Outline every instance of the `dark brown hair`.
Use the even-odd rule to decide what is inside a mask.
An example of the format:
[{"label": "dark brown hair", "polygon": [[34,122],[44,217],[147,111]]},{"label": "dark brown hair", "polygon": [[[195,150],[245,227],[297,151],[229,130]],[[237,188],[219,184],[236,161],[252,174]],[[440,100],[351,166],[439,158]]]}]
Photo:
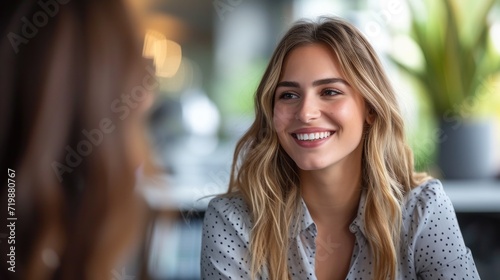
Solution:
[{"label": "dark brown hair", "polygon": [[[5,173],[9,169],[14,170],[15,178],[15,245],[1,241],[1,277],[28,279],[110,279],[113,267],[137,234],[144,207],[135,190],[135,171],[142,161],[145,146],[142,138],[138,104],[150,93],[154,78],[141,55],[141,43],[134,31],[125,4],[119,0],[70,0],[36,1],[19,2],[2,28],[0,51],[0,165],[3,173],[2,180],[7,181]],[[0,217],[6,222],[8,194],[14,190],[2,183],[0,195],[2,209]],[[10,246],[15,246],[15,273],[8,271],[9,266],[7,254]],[[134,103],[125,103],[122,98],[131,95],[137,97]]]}]

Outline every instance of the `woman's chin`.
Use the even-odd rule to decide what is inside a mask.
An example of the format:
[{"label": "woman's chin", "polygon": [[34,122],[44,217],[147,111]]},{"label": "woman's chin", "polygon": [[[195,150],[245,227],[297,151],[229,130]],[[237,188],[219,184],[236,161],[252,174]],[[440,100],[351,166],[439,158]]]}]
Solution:
[{"label": "woman's chin", "polygon": [[297,166],[303,171],[317,171],[326,168],[326,165],[322,163],[312,162],[296,162]]}]

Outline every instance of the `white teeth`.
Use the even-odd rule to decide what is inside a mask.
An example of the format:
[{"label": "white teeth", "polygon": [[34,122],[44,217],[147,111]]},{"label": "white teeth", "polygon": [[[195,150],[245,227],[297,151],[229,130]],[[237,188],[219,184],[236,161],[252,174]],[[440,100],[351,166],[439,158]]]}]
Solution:
[{"label": "white teeth", "polygon": [[310,141],[322,139],[329,137],[331,134],[331,132],[327,131],[325,132],[319,132],[307,134],[295,134],[297,139],[303,141],[308,140]]}]

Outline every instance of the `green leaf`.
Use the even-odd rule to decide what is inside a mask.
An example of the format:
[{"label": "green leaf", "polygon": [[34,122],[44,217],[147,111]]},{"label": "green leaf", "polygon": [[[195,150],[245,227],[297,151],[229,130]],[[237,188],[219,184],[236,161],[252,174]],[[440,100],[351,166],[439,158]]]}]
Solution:
[{"label": "green leaf", "polygon": [[417,78],[425,89],[434,108],[434,112],[439,115],[470,98],[475,96],[483,80],[489,76],[500,72],[500,55],[489,52],[488,42],[490,25],[487,20],[488,14],[498,1],[490,0],[475,1],[469,0],[415,0],[408,2],[412,18],[411,25],[411,36],[420,48],[424,61],[424,71],[417,71],[409,68],[403,63],[393,58],[390,58],[400,69]]}]

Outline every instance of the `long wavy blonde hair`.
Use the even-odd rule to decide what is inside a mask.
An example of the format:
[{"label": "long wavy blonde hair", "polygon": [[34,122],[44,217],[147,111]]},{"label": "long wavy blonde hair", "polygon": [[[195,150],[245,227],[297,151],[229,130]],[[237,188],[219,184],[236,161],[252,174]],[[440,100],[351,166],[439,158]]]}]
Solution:
[{"label": "long wavy blonde hair", "polygon": [[374,279],[396,279],[398,247],[402,216],[401,204],[406,193],[426,179],[427,175],[414,172],[412,151],[406,143],[403,122],[394,91],[373,48],[360,32],[353,26],[342,19],[322,17],[318,23],[301,21],[296,24],[286,33],[273,54],[255,95],[255,121],[237,144],[233,160],[228,194],[240,192],[251,209],[253,225],[250,244],[250,251],[252,262],[252,275],[255,277],[266,269],[271,279],[289,279],[287,257],[290,231],[297,227],[297,213],[300,200],[300,183],[297,166],[281,147],[273,123],[273,96],[282,71],[283,62],[288,53],[299,46],[315,43],[323,44],[329,47],[338,60],[341,68],[348,81],[362,96],[375,117],[373,123],[365,129],[362,166],[362,183],[367,192],[364,210],[367,237],[373,259]]}]

